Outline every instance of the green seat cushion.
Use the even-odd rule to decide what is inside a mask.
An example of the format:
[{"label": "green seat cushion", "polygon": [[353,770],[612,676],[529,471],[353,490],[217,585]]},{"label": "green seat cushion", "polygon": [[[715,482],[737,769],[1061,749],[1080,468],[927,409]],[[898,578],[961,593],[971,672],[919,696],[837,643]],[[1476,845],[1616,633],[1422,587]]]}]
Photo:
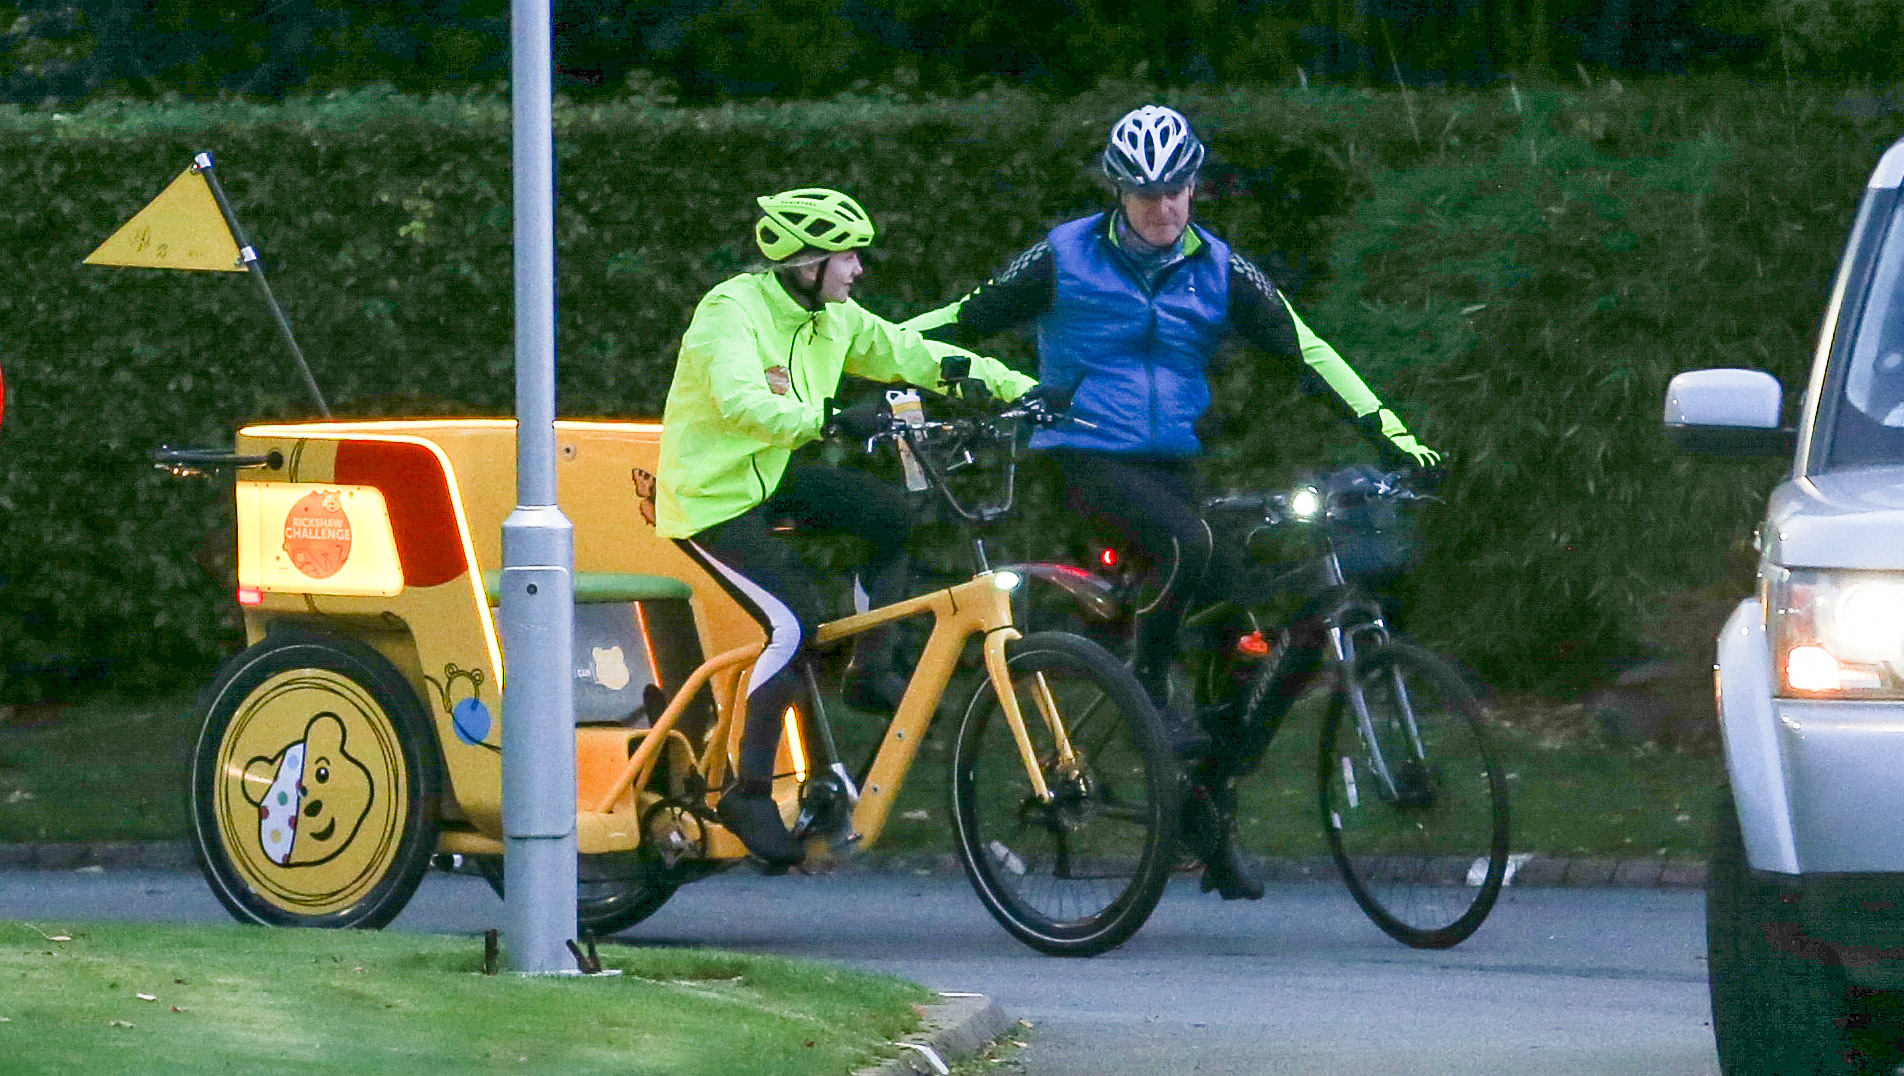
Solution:
[{"label": "green seat cushion", "polygon": [[[689,599],[692,595],[692,587],[678,579],[642,574],[620,573],[577,572],[573,574],[574,599],[578,603],[599,603],[667,599]],[[483,574],[484,589],[489,603],[499,603],[501,570],[486,570]]]}]

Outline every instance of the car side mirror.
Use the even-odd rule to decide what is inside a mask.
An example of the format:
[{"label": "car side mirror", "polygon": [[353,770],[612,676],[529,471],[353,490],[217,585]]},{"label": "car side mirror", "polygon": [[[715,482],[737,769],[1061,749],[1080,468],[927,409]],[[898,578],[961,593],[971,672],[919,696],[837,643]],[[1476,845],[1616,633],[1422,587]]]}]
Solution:
[{"label": "car side mirror", "polygon": [[1762,371],[1743,369],[1709,369],[1681,373],[1673,378],[1666,393],[1663,421],[1666,435],[1679,448],[1703,455],[1736,458],[1790,456],[1796,447],[1796,429],[1778,424],[1783,390],[1775,377]]}]

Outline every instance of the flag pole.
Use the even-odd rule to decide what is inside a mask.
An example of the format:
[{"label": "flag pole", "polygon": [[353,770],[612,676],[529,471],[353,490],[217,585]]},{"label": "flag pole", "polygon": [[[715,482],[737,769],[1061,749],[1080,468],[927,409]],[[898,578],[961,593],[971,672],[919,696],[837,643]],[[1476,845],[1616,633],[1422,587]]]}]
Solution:
[{"label": "flag pole", "polygon": [[327,420],[333,416],[297,342],[287,318],[272,292],[257,254],[248,239],[213,169],[213,161],[210,153],[200,152],[194,158],[192,170],[205,178],[222,216],[239,248],[241,263],[258,288],[296,362],[299,371],[322,416]]}]

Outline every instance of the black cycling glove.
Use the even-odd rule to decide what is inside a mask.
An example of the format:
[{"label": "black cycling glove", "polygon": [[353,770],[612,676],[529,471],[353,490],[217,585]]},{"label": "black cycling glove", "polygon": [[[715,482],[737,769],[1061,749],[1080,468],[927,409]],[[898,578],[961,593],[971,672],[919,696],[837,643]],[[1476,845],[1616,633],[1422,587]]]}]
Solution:
[{"label": "black cycling glove", "polygon": [[879,401],[867,401],[834,410],[828,419],[827,428],[853,440],[863,440],[891,430],[894,421],[886,405]]}]

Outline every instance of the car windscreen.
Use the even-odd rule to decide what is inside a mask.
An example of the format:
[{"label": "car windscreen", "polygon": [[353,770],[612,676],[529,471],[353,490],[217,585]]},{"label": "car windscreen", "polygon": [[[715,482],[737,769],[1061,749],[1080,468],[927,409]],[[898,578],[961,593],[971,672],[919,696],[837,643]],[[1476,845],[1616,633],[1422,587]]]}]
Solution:
[{"label": "car windscreen", "polygon": [[1831,411],[1823,469],[1830,470],[1879,464],[1904,463],[1904,201],[1893,200],[1885,219],[1865,222],[1878,239],[1861,307],[1854,310],[1855,324],[1848,349],[1839,349],[1833,360],[1846,364],[1840,375],[1827,380],[1827,405]]}]

